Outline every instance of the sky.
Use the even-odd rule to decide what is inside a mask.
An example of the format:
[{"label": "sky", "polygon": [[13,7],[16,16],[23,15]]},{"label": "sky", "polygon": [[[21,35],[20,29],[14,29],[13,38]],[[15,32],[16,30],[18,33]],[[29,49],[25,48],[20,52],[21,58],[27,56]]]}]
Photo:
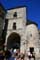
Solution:
[{"label": "sky", "polygon": [[8,9],[20,6],[26,5],[27,8],[28,6],[27,10],[29,10],[25,13],[28,13],[28,16],[27,16],[29,20],[36,22],[38,25],[38,29],[40,29],[40,0],[0,0],[0,4],[1,2],[5,8],[5,9],[9,10]]}]

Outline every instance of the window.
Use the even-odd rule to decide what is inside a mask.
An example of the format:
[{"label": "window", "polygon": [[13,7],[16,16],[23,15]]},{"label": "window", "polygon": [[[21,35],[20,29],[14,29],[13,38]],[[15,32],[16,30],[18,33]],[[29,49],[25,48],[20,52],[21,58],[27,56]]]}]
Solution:
[{"label": "window", "polygon": [[32,34],[29,35],[32,37]]},{"label": "window", "polygon": [[14,12],[13,17],[16,17],[17,19],[17,12]]},{"label": "window", "polygon": [[13,25],[13,29],[16,30],[16,23],[14,21]]}]

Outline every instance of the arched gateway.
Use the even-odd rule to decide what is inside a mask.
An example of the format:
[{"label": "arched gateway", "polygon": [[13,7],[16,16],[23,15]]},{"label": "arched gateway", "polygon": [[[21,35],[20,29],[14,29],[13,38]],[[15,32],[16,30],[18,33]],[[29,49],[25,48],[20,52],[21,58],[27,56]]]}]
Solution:
[{"label": "arched gateway", "polygon": [[18,33],[14,32],[10,34],[7,40],[7,48],[9,49],[14,48],[12,49],[19,48],[20,50],[20,35]]}]

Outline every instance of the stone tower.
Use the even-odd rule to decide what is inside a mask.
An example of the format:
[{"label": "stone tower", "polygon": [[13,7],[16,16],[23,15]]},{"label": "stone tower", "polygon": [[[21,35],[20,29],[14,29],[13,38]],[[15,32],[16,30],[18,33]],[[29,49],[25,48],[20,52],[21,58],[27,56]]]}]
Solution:
[{"label": "stone tower", "polygon": [[[25,38],[24,38],[25,37],[25,28],[26,28],[26,7],[18,7],[14,9],[11,9],[7,11],[6,20],[8,20],[7,35],[6,35],[6,41],[5,41],[5,44],[9,45],[7,46],[9,49],[12,48],[12,47],[15,48],[15,42],[17,46],[19,44],[19,48],[21,49],[21,51],[24,51],[25,48],[24,48],[24,44],[26,44],[24,42],[25,41]],[[9,46],[12,45],[12,46]],[[18,42],[20,42],[18,43]],[[11,44],[11,43],[13,43]],[[17,47],[16,48],[17,48]],[[23,49],[24,48],[24,49]]]}]

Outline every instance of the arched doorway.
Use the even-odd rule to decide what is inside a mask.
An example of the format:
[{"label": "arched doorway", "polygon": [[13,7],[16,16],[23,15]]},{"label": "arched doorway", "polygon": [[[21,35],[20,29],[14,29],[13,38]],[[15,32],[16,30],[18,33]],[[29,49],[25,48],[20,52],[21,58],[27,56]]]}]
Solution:
[{"label": "arched doorway", "polygon": [[7,48],[9,49],[13,48],[13,49],[17,48],[15,49],[19,48],[20,50],[20,35],[18,33],[14,32],[10,34],[7,40]]}]

